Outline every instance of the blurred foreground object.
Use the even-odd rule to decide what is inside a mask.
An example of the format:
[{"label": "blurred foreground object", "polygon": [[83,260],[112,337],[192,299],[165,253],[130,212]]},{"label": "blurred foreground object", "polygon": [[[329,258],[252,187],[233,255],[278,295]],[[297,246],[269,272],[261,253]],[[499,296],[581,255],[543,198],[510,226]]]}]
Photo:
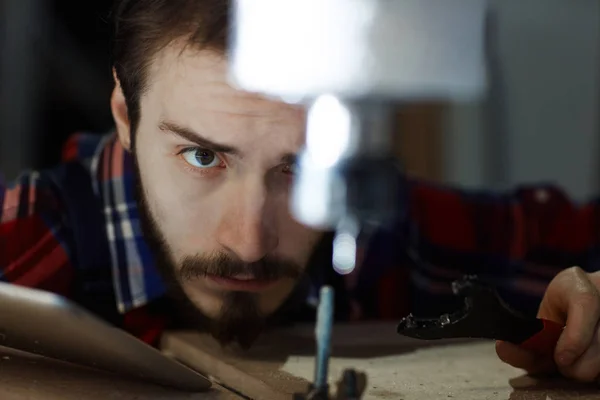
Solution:
[{"label": "blurred foreground object", "polygon": [[399,102],[420,102],[424,100],[471,101],[483,96],[486,86],[484,43],[487,0],[400,0],[235,0],[231,40],[231,79],[238,87],[292,103],[305,104],[308,109],[306,146],[299,160],[299,167],[290,207],[298,221],[315,228],[336,230],[333,263],[338,273],[350,273],[355,267],[357,242],[381,226],[392,222],[399,203],[400,169],[395,159],[392,146],[394,107]]}]

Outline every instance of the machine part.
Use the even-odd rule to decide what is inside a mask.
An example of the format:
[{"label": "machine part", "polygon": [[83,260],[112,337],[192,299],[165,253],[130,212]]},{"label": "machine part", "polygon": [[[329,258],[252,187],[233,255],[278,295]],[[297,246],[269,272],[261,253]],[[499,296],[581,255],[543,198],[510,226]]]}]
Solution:
[{"label": "machine part", "polygon": [[319,391],[315,390],[314,386],[311,386],[307,394],[299,393],[294,394],[293,399],[296,400],[353,400],[357,400],[361,399],[364,388],[361,388],[359,381],[359,375],[364,375],[364,373],[359,373],[353,369],[347,369],[343,371],[342,377],[338,384],[337,392],[335,397],[331,398],[327,392]]},{"label": "machine part", "polygon": [[233,85],[245,90],[292,103],[304,104],[308,107],[307,144],[301,155],[291,201],[292,213],[299,222],[313,228],[338,231],[334,246],[334,267],[343,275],[352,272],[356,264],[357,243],[364,230],[370,231],[393,219],[395,209],[398,205],[396,196],[398,167],[392,150],[391,139],[394,134],[393,115],[395,103],[426,99],[468,101],[480,97],[486,86],[484,47],[484,31],[488,0],[462,0],[456,3],[445,0],[234,0],[230,53],[230,74]]},{"label": "machine part", "polygon": [[355,269],[359,244],[360,227],[357,221],[353,218],[346,217],[339,225],[333,241],[333,258],[332,260],[334,269],[340,274],[345,275],[350,273]]},{"label": "machine part", "polygon": [[484,54],[484,27],[488,0],[463,0],[450,2],[445,0],[235,0],[233,10],[233,21],[230,47],[231,75],[233,83],[246,90],[261,93],[291,102],[310,102],[322,95],[329,94],[345,99],[371,98],[396,100],[449,99],[463,101],[480,97],[485,88],[486,78]]},{"label": "machine part", "polygon": [[359,391],[356,370],[348,369],[343,372],[342,385],[343,393],[337,397],[341,400],[358,400],[360,397]]},{"label": "machine part", "polygon": [[389,104],[379,101],[345,101],[329,95],[319,97],[309,108],[306,146],[299,158],[299,166],[292,194],[292,211],[299,221],[309,226],[324,229],[336,229],[337,233],[334,242],[333,263],[336,271],[344,275],[354,270],[359,238],[378,227],[394,220],[398,202],[397,185],[400,169],[392,153],[393,109]]},{"label": "machine part", "polygon": [[[393,154],[391,141],[394,130],[393,109],[388,103],[376,101],[346,101],[327,94],[316,99],[310,106],[308,112],[306,145],[298,160],[298,171],[292,197],[292,211],[299,221],[309,226],[324,229],[330,228],[339,229],[341,224],[345,230],[356,231],[363,224],[378,224],[391,218],[394,214],[396,203],[394,192],[399,170]],[[351,234],[356,237],[358,231]],[[352,225],[359,223],[358,227]]]},{"label": "machine part", "polygon": [[525,317],[510,308],[499,296],[493,288],[482,284],[476,276],[469,276],[453,283],[453,291],[455,295],[465,297],[464,308],[452,314],[445,314],[435,319],[416,318],[411,314],[400,321],[397,330],[399,334],[410,337],[427,340],[454,338],[476,338],[500,340],[516,344],[523,348],[544,356],[552,355],[564,326],[555,322],[543,319]]}]

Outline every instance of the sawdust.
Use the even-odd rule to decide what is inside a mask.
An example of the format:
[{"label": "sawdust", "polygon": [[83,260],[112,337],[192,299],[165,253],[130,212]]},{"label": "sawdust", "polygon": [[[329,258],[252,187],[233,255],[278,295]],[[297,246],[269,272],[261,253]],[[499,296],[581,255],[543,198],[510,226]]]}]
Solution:
[{"label": "sawdust", "polygon": [[372,389],[368,391],[369,395],[374,397],[378,399],[395,399],[393,400],[403,399],[402,394],[395,392],[383,389]]},{"label": "sawdust", "polygon": [[[500,362],[495,355],[493,344],[487,343],[468,344],[426,348],[410,353],[373,359],[333,358],[330,365],[331,384],[340,377],[346,368],[354,368],[359,371],[366,371],[368,381],[364,399],[398,399],[411,400],[459,398],[463,400],[480,400],[485,398],[491,400],[507,400],[512,390],[508,382],[512,378],[522,375],[521,371]],[[313,359],[309,357],[291,357],[281,370],[306,379],[311,379],[313,371]]]},{"label": "sawdust", "polygon": [[[497,357],[493,342],[478,342],[444,346],[423,348],[410,353],[367,359],[334,357],[331,361],[330,368],[331,384],[341,376],[344,369],[351,368],[367,373],[367,389],[363,398],[367,400],[439,400],[540,400],[544,399],[561,400],[600,400],[600,392],[597,386],[584,385],[560,379],[553,379],[549,381],[538,381],[524,375],[523,371],[502,363]],[[291,357],[282,369],[296,376],[311,379],[313,371],[313,357]]]}]

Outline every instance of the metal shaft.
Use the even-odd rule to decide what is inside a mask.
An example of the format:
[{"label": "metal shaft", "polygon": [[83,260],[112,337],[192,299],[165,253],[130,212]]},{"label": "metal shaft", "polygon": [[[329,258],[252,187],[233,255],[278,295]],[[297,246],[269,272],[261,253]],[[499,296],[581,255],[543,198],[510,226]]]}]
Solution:
[{"label": "metal shaft", "polygon": [[321,288],[316,327],[315,331],[317,346],[316,365],[315,374],[314,387],[317,392],[327,392],[328,388],[328,368],[331,349],[331,339],[334,311],[334,291],[332,287],[326,286]]}]

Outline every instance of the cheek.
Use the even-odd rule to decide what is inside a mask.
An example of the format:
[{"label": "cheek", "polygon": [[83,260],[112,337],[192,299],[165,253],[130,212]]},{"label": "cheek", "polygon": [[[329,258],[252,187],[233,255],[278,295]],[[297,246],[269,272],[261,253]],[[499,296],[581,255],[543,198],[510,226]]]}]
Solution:
[{"label": "cheek", "polygon": [[204,253],[215,249],[216,243],[214,239],[218,224],[217,215],[219,215],[218,209],[220,202],[216,201],[216,196],[202,196],[196,188],[182,188],[169,182],[165,184],[164,190],[160,190],[156,195],[156,202],[157,212],[164,216],[162,229],[175,255],[180,257],[186,255]]},{"label": "cheek", "polygon": [[281,224],[279,242],[279,253],[284,256],[289,257],[303,264],[307,262],[316,244],[323,234],[322,233],[308,228],[298,223],[290,216]]}]

